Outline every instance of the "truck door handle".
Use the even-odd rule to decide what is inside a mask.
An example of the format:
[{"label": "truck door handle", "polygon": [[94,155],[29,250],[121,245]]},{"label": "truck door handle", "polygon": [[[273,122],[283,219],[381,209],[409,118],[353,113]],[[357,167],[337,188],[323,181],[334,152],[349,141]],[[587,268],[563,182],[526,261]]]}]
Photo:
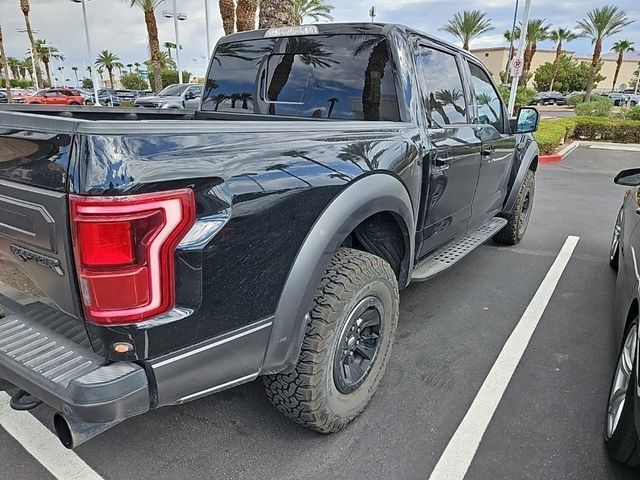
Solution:
[{"label": "truck door handle", "polygon": [[450,166],[451,159],[450,155],[445,157],[439,157],[434,160],[434,165],[438,167],[443,170],[448,169]]},{"label": "truck door handle", "polygon": [[481,156],[484,157],[490,157],[493,155],[494,149],[492,145],[488,145],[490,146],[482,146],[481,149]]}]

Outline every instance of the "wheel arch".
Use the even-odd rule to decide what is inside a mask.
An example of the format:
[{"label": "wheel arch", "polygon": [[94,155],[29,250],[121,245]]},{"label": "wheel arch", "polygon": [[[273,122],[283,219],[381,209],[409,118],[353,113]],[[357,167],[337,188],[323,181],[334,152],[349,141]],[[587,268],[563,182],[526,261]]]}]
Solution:
[{"label": "wheel arch", "polygon": [[[313,297],[323,273],[336,250],[351,238],[363,238],[357,231],[381,213],[386,220],[393,219],[394,223],[380,228],[374,226],[372,231],[380,233],[390,228],[402,233],[403,253],[396,272],[401,289],[409,283],[415,248],[415,222],[411,198],[405,186],[399,178],[390,173],[375,172],[363,176],[351,184],[335,197],[316,220],[306,237],[291,267],[277,306],[263,365],[262,374],[271,374],[290,370],[297,362]],[[385,258],[385,248],[376,248],[375,237],[373,243],[368,245],[359,245],[361,249]]]},{"label": "wheel arch", "polygon": [[512,210],[517,198],[518,193],[528,171],[536,172],[538,167],[539,149],[535,140],[531,140],[526,150],[522,155],[522,159],[519,164],[515,177],[508,195],[503,207],[502,212],[507,213]]}]

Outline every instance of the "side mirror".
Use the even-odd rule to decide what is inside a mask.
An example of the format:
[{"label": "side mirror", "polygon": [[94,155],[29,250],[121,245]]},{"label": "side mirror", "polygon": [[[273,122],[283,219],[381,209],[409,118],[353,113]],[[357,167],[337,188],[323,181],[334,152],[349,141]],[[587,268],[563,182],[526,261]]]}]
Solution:
[{"label": "side mirror", "polygon": [[614,183],[625,186],[640,186],[640,171],[639,167],[634,169],[629,169],[623,170],[617,174],[614,179]]},{"label": "side mirror", "polygon": [[535,132],[537,129],[539,121],[539,113],[537,109],[530,107],[521,107],[518,113],[515,124],[515,129],[514,133],[522,134]]},{"label": "side mirror", "polygon": [[196,94],[193,92],[187,92],[185,95],[185,100],[191,100],[196,98]]}]

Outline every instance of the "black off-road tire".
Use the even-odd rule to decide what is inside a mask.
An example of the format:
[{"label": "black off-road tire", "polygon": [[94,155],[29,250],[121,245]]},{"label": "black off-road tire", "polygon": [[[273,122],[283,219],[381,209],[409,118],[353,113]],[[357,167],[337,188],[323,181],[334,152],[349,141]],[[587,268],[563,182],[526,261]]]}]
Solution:
[{"label": "black off-road tire", "polygon": [[530,219],[531,210],[532,210],[535,191],[535,173],[529,169],[526,174],[523,182],[518,193],[517,199],[511,212],[501,215],[507,220],[508,224],[494,236],[493,240],[499,243],[510,245],[514,245],[520,242],[524,236]]},{"label": "black off-road tire", "polygon": [[[607,433],[605,428],[605,444],[608,452],[611,457],[618,461],[633,467],[640,467],[640,441],[635,423],[635,402],[637,401],[636,392],[637,387],[636,376],[636,362],[634,362],[632,374],[626,394],[625,401],[617,426],[610,437],[607,437]],[[637,317],[627,330],[627,335],[635,323],[636,327],[638,323]],[[612,381],[612,387],[615,380],[615,375]]]},{"label": "black off-road tire", "polygon": [[[267,396],[277,409],[292,420],[308,428],[324,433],[337,432],[343,428],[364,410],[374,393],[384,373],[390,354],[399,314],[399,294],[397,281],[394,272],[388,263],[379,257],[362,251],[341,247],[333,257],[324,274],[317,289],[298,362],[292,373],[272,375],[264,377]],[[378,348],[367,374],[355,390],[347,394],[339,392],[334,379],[334,363],[339,342],[350,318],[358,305],[370,298],[375,298],[383,308]]]}]

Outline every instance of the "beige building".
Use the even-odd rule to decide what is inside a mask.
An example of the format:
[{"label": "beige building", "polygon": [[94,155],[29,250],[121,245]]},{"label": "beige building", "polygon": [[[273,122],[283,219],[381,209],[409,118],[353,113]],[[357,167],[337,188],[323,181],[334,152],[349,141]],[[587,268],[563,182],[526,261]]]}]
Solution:
[{"label": "beige building", "polygon": [[[500,83],[499,74],[505,71],[509,54],[509,47],[494,47],[496,48],[475,49],[471,52],[478,57],[486,66],[493,76],[495,81]],[[640,58],[632,52],[629,52],[623,62],[618,78],[616,88],[619,88],[623,84],[628,86],[632,78],[634,78],[634,73],[639,67]],[[598,90],[610,91],[615,73],[617,56],[612,53],[608,53],[603,56],[604,63],[600,74],[607,78],[598,84]],[[554,49],[538,49],[534,56],[531,69],[532,74],[541,65],[548,62],[554,62],[556,53]],[[587,56],[575,55],[575,52],[565,51],[566,54],[570,55],[577,60],[587,62],[591,62],[591,57]],[[533,77],[528,81],[528,86],[533,87]]]}]

